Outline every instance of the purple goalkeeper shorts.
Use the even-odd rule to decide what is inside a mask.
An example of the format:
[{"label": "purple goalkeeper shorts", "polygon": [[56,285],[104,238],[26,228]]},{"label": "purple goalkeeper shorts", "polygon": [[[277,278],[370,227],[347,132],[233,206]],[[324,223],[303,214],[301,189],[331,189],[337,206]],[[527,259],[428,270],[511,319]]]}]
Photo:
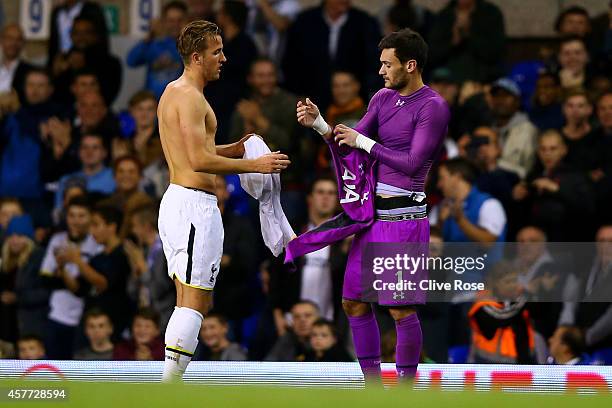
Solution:
[{"label": "purple goalkeeper shorts", "polygon": [[362,258],[367,243],[422,243],[428,246],[429,240],[430,226],[427,218],[399,221],[389,221],[377,219],[369,228],[355,235],[348,256],[343,285],[343,299],[367,302],[376,302],[381,305],[388,306],[404,306],[425,303],[425,292],[418,290],[407,293],[399,294],[393,291],[383,291],[376,293],[376,299],[372,298],[371,282],[372,278],[363,274],[372,272],[362,272]]}]

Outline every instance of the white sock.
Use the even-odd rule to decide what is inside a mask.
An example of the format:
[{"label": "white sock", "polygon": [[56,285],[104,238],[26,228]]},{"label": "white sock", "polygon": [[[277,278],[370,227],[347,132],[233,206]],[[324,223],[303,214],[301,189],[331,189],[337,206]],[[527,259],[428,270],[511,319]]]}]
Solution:
[{"label": "white sock", "polygon": [[181,381],[187,367],[192,358],[198,343],[198,338],[203,318],[202,314],[193,309],[182,307],[176,307],[169,321],[165,334],[165,360],[162,381],[167,382]]}]

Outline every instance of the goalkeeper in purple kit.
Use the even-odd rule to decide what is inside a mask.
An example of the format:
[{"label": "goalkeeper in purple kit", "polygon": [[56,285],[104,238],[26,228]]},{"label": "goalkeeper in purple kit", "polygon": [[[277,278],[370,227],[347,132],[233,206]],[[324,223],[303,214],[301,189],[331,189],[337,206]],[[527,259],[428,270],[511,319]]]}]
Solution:
[{"label": "goalkeeper in purple kit", "polygon": [[[297,102],[297,121],[304,126],[313,128],[327,140],[333,137],[337,143],[366,151],[376,162],[376,219],[371,226],[355,235],[349,254],[343,285],[343,307],[348,317],[354,341],[355,351],[366,380],[379,379],[381,354],[379,329],[371,304],[365,301],[361,265],[362,252],[368,242],[429,242],[429,223],[427,219],[424,188],[426,177],[443,144],[450,116],[449,109],[443,98],[423,83],[421,74],[426,61],[428,47],[420,35],[409,28],[387,35],[379,44],[381,67],[379,73],[384,78],[385,86],[372,97],[365,115],[353,129],[341,124],[333,129],[326,123],[315,104],[307,98],[305,103]],[[379,301],[380,305],[387,306],[395,322],[397,331],[396,364],[399,379],[411,379],[415,376],[422,346],[422,334],[414,300],[401,300]]]}]

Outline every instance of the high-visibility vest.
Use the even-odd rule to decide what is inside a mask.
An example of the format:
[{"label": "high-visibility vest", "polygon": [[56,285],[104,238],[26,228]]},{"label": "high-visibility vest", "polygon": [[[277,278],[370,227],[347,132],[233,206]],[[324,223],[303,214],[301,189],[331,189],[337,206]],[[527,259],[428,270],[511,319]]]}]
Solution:
[{"label": "high-visibility vest", "polygon": [[[493,363],[508,364],[513,364],[517,363],[518,354],[516,347],[514,330],[510,326],[498,328],[491,339],[487,339],[482,333],[474,317],[474,316],[483,306],[491,306],[497,308],[503,308],[503,304],[495,301],[483,301],[475,302],[468,314],[472,331],[472,344],[471,353],[473,357],[477,356]],[[534,338],[534,333],[527,310],[523,310],[521,313],[526,322],[529,348],[532,355],[535,347]]]}]

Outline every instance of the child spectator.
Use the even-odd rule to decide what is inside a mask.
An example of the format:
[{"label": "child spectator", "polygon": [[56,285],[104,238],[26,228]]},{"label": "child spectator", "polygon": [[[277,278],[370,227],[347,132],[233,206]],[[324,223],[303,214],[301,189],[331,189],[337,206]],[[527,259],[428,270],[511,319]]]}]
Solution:
[{"label": "child spectator", "polygon": [[305,361],[328,362],[350,362],[354,360],[342,346],[338,342],[338,337],[336,329],[331,321],[324,319],[319,319],[312,325],[312,332],[310,338],[310,344],[312,349],[307,351],[305,355]]},{"label": "child spectator", "polygon": [[209,313],[204,320],[201,327],[200,336],[208,350],[203,350],[201,346],[196,352],[196,360],[219,361],[242,361],[247,360],[246,353],[238,343],[231,343],[227,337],[228,331],[228,322],[224,316],[216,313]]},{"label": "child spectator", "polygon": [[44,343],[40,337],[32,335],[27,335],[22,337],[17,341],[18,353],[18,358],[21,360],[37,360],[44,359],[46,354]]},{"label": "child spectator", "polygon": [[127,360],[148,361],[153,360],[162,361],[164,358],[164,345],[162,339],[160,338],[159,319],[158,315],[150,309],[145,308],[138,311],[135,316],[132,325],[132,338],[124,341],[116,345],[113,354],[113,360]]},{"label": "child spectator", "polygon": [[74,358],[76,360],[113,360],[113,354],[114,346],[111,340],[111,336],[113,332],[113,326],[109,316],[101,310],[93,308],[87,311],[84,318],[85,328],[85,333],[89,342],[88,346],[76,352]]}]

